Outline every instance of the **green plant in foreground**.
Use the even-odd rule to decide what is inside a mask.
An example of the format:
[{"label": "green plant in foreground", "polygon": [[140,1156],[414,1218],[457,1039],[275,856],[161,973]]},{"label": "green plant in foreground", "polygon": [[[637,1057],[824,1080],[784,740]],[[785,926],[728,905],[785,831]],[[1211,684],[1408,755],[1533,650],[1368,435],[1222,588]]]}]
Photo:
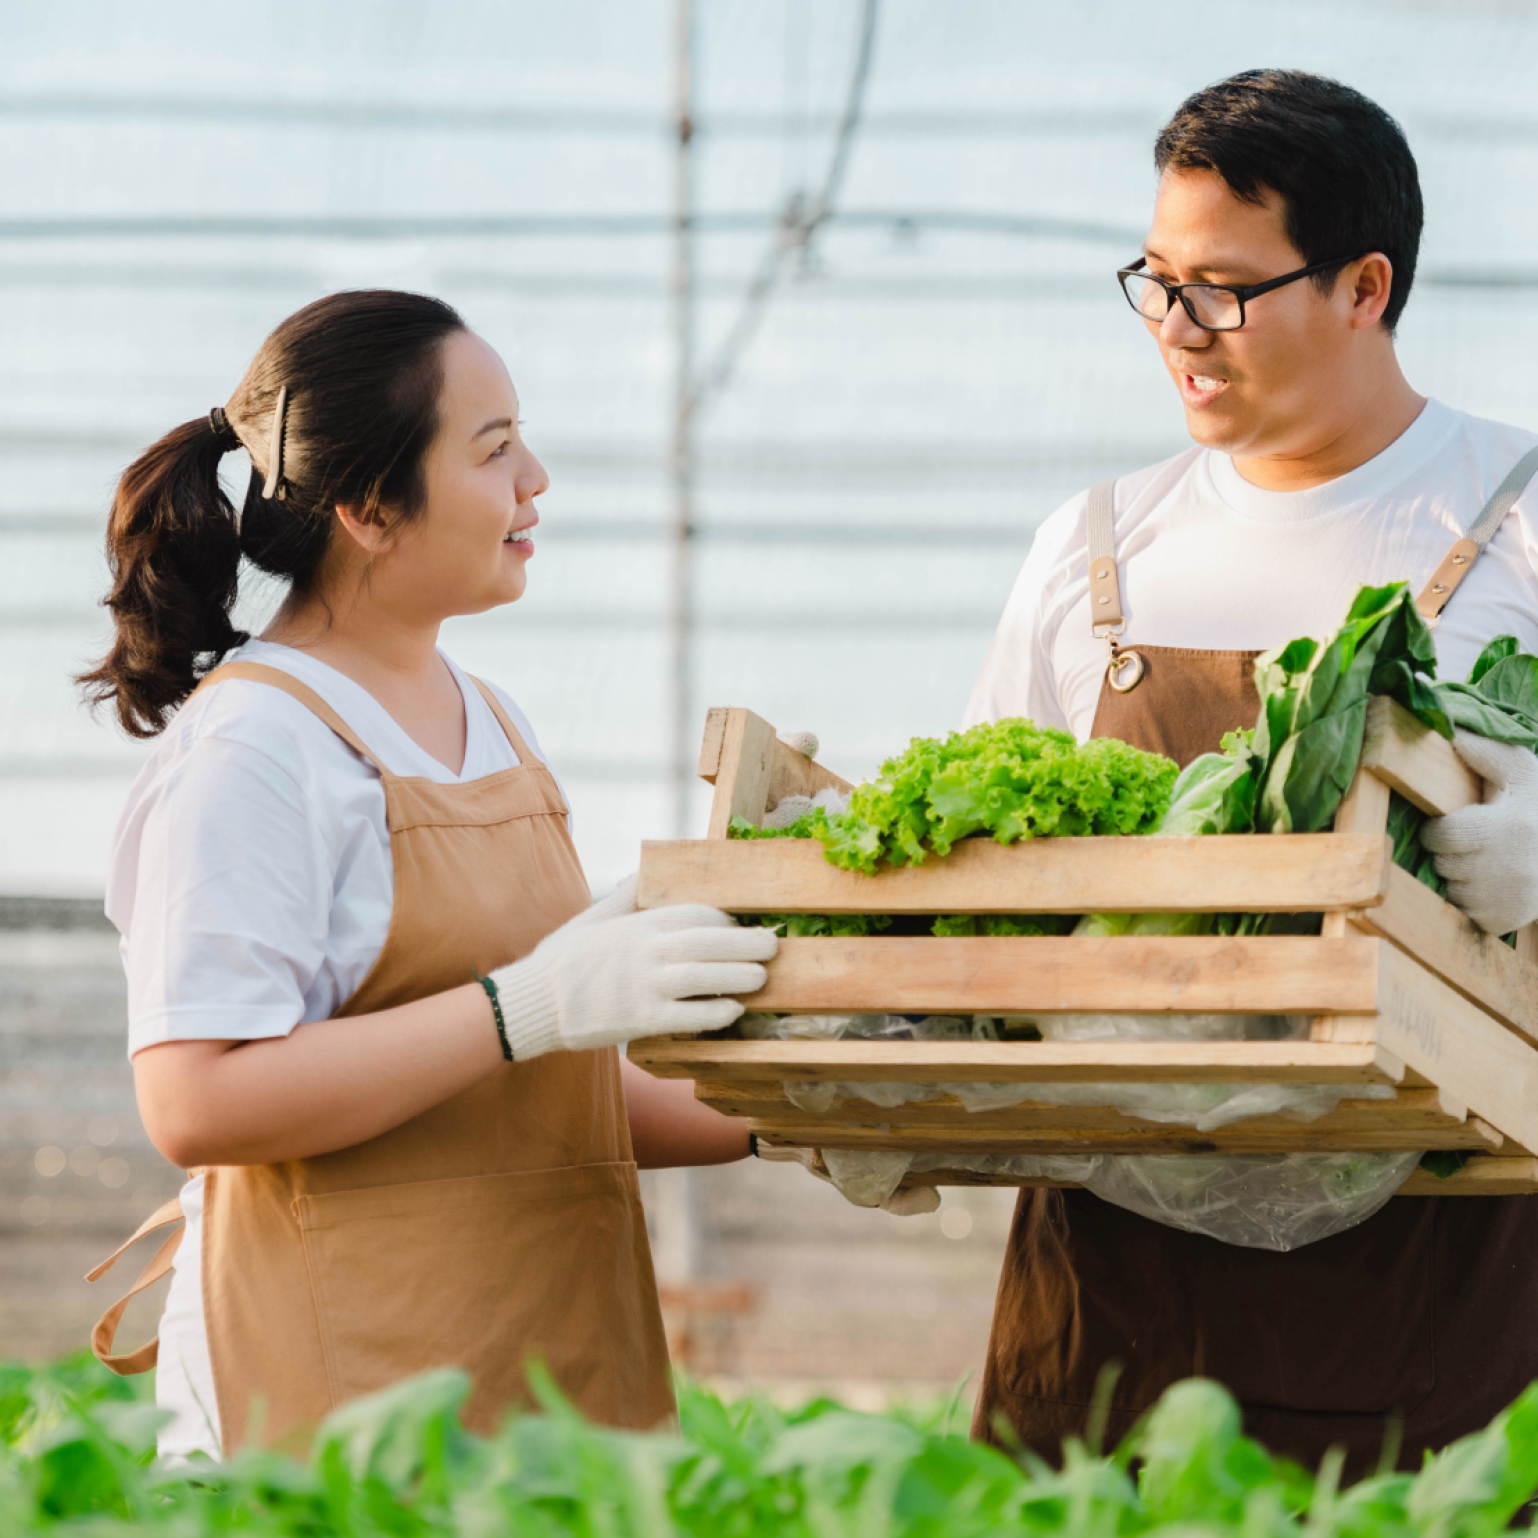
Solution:
[{"label": "green plant in foreground", "polygon": [[241,1535],[248,1538],[770,1538],[976,1538],[1060,1534],[1083,1538],[1337,1538],[1495,1538],[1538,1490],[1538,1384],[1486,1429],[1451,1446],[1416,1474],[1386,1473],[1342,1489],[1335,1458],[1313,1474],[1272,1456],[1241,1434],[1238,1407],[1220,1386],[1200,1379],[1174,1385],[1114,1453],[1069,1442],[1059,1470],[1026,1452],[1016,1460],[950,1430],[955,1408],[933,1416],[857,1414],[825,1399],[786,1413],[755,1397],[730,1405],[691,1383],[681,1383],[678,1428],[647,1435],[593,1428],[561,1401],[542,1374],[532,1373],[545,1413],[515,1417],[489,1439],[464,1433],[456,1415],[469,1386],[457,1370],[429,1373],[342,1408],[321,1427],[308,1463],[251,1450],[221,1465],[159,1466],[149,1454],[155,1411],[101,1373],[73,1364],[51,1369],[0,1368],[0,1533],[58,1538]]}]

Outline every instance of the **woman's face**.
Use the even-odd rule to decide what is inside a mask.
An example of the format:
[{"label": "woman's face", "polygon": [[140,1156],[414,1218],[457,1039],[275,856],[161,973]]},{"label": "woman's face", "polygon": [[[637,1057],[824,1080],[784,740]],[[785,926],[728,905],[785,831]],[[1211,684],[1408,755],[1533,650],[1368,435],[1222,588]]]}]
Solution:
[{"label": "woman's face", "polygon": [[532,531],[539,518],[533,499],[549,488],[545,470],[520,437],[517,394],[502,359],[485,341],[469,332],[457,332],[443,343],[443,382],[439,402],[439,430],[423,461],[427,503],[418,517],[383,538],[370,566],[368,584],[371,594],[424,620],[481,612],[519,599],[526,589],[526,566],[534,551]]}]

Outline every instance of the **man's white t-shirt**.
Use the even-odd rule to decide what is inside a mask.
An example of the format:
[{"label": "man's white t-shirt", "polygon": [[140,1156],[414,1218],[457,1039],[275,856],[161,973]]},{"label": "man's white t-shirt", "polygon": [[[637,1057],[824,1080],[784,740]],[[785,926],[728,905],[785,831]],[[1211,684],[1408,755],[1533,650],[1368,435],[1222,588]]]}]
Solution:
[{"label": "man's white t-shirt", "polygon": [[[360,984],[384,946],[392,907],[393,877],[384,795],[378,772],[292,695],[253,680],[230,680],[194,696],[176,715],[130,789],[115,835],[108,877],[106,913],[119,930],[128,986],[130,1055],[161,1042],[198,1039],[239,1040],[281,1037],[305,1023],[329,1019]],[[306,653],[253,639],[226,660],[267,663],[304,682],[329,704],[392,773],[448,784],[469,782],[517,765],[518,755],[480,692],[447,657],[466,706],[465,762],[457,775],[420,748],[364,688]],[[174,1417],[158,1438],[163,1455],[220,1454],[219,1422],[201,1302],[202,1176],[189,1180],[180,1196],[187,1222],[160,1328],[157,1404]],[[494,691],[532,752],[544,758],[531,728],[512,699]]]},{"label": "man's white t-shirt", "polygon": [[[1303,492],[1274,492],[1246,483],[1225,454],[1197,447],[1116,482],[1115,542],[1127,628],[1120,644],[1227,650],[1271,649],[1299,636],[1322,637],[1339,626],[1359,587],[1406,580],[1417,594],[1514,465],[1538,440],[1534,433],[1457,412],[1431,399],[1408,429],[1379,455],[1342,477]],[[1089,598],[1085,492],[1055,511],[1040,528],[1010,598],[966,710],[965,724],[1021,715],[1089,737],[1107,661],[1107,643],[1092,636]],[[1483,646],[1497,634],[1515,634],[1525,651],[1538,654],[1538,483],[1535,476],[1434,628],[1440,677],[1464,679]]]}]

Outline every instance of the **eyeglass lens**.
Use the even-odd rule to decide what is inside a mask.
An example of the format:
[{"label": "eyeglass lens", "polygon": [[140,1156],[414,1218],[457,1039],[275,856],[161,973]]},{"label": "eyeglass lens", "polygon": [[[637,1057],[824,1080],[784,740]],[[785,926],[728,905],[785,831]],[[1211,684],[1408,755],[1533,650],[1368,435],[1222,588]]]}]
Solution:
[{"label": "eyeglass lens", "polygon": [[[1214,329],[1233,329],[1240,325],[1242,317],[1240,302],[1230,289],[1205,285],[1185,285],[1183,292],[1199,323]],[[1167,316],[1172,300],[1168,290],[1159,282],[1147,275],[1133,274],[1126,277],[1125,289],[1134,308],[1147,320],[1158,323]]]}]

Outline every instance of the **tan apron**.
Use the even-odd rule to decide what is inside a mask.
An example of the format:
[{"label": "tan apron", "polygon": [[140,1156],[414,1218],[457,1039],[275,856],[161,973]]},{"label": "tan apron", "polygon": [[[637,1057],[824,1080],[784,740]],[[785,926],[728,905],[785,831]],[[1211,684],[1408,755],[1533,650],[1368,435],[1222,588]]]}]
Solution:
[{"label": "tan apron", "polygon": [[[1402,1419],[1401,1467],[1417,1468],[1423,1453],[1483,1426],[1538,1375],[1538,1205],[1529,1197],[1396,1199],[1357,1227],[1288,1254],[1232,1246],[1156,1223],[1077,1190],[1026,1190],[1018,1201],[1003,1266],[973,1434],[992,1439],[997,1416],[1041,1454],[1055,1457],[1064,1436],[1082,1435],[1102,1367],[1120,1364],[1106,1432],[1118,1439],[1173,1381],[1196,1374],[1221,1380],[1241,1402],[1246,1433],[1312,1468],[1332,1444],[1345,1447],[1350,1478],[1375,1468],[1392,1417]],[[1112,653],[1091,732],[1166,753],[1182,764],[1217,747],[1223,732],[1255,723],[1260,705],[1251,674],[1257,653],[1136,646],[1140,678],[1124,692],[1133,665],[1116,663],[1122,615],[1109,525],[1109,486],[1095,488],[1100,527],[1091,537],[1091,601]],[[1429,619],[1439,614],[1538,463],[1532,453],[1514,469],[1469,534],[1453,548],[1416,602]]]},{"label": "tan apron", "polygon": [[[252,1441],[297,1446],[333,1407],[428,1368],[454,1364],[470,1371],[475,1385],[464,1416],[471,1429],[490,1430],[510,1405],[528,1403],[525,1362],[541,1360],[576,1407],[599,1422],[635,1428],[653,1427],[673,1412],[668,1362],[615,1048],[509,1063],[470,1088],[386,1134],[336,1153],[270,1166],[220,1166],[205,1171],[202,1268],[204,1311],[225,1451]],[[204,688],[234,677],[259,681],[296,697],[381,773],[395,878],[388,936],[376,963],[338,1016],[364,1015],[446,991],[525,955],[591,901],[554,777],[526,745],[489,688],[476,683],[521,760],[516,768],[450,786],[392,774],[317,694],[279,669],[237,662],[208,675]],[[111,1347],[125,1297],[99,1323],[92,1346],[107,1366],[128,1373],[154,1366],[157,1342],[116,1358]],[[133,1291],[137,1292],[168,1270],[182,1231],[175,1230]],[[178,1222],[181,1211],[171,1202],[134,1236]]]}]

